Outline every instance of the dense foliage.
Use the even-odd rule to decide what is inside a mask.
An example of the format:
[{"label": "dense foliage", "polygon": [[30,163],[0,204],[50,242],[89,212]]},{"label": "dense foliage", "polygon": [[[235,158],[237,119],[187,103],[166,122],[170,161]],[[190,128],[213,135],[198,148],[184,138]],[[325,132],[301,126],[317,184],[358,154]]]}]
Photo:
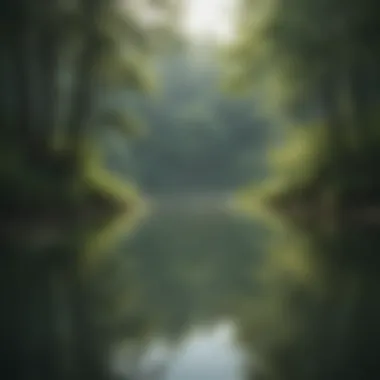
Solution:
[{"label": "dense foliage", "polygon": [[115,337],[98,324],[97,302],[91,298],[94,255],[89,251],[91,238],[120,214],[132,217],[136,199],[136,193],[109,175],[95,155],[99,141],[99,133],[109,126],[101,119],[108,108],[103,96],[117,88],[143,90],[140,69],[134,61],[146,51],[149,44],[146,29],[132,9],[120,9],[120,3],[113,1],[19,1],[2,1],[0,49],[2,53],[2,62],[0,70],[1,150],[0,180],[2,188],[1,199],[1,300],[2,310],[1,329],[2,377],[11,379],[40,378],[109,378],[108,351]]},{"label": "dense foliage", "polygon": [[282,233],[281,245],[269,252],[263,292],[258,301],[251,304],[251,314],[244,317],[242,336],[254,352],[259,352],[263,365],[262,377],[266,379],[319,379],[376,378],[378,364],[372,351],[380,340],[375,319],[379,309],[378,302],[370,295],[377,291],[379,284],[375,277],[379,270],[376,252],[379,216],[379,177],[375,168],[379,160],[378,151],[379,143],[377,106],[379,98],[378,44],[379,40],[379,9],[376,1],[318,1],[276,0],[268,2],[246,1],[246,20],[243,24],[241,41],[233,52],[235,63],[238,67],[235,84],[256,83],[268,96],[269,109],[284,115],[283,129],[285,139],[280,149],[274,147],[272,170],[272,182],[258,191],[244,190],[244,203],[249,204],[249,197],[256,195],[273,210],[280,212],[282,221],[298,228],[296,234],[289,240],[289,229]]}]

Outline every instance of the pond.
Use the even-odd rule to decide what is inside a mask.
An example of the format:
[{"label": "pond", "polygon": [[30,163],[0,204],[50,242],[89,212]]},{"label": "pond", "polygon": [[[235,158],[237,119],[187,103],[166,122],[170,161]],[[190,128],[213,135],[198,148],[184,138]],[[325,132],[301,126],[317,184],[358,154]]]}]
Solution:
[{"label": "pond", "polygon": [[[373,347],[379,338],[377,326],[380,315],[380,304],[377,296],[380,290],[377,274],[380,268],[378,252],[380,245],[379,230],[376,225],[353,225],[348,223],[337,225],[332,229],[317,224],[303,228],[293,226],[290,221],[275,223],[276,229],[234,211],[223,196],[216,201],[177,199],[173,205],[169,201],[153,210],[132,236],[127,237],[121,247],[129,261],[130,271],[128,277],[135,295],[132,314],[145,321],[148,330],[140,335],[139,367],[130,378],[134,380],[236,380],[257,379],[260,373],[265,372],[264,379],[281,378],[333,379],[336,373],[346,379],[360,369],[367,371],[377,368]],[[164,356],[163,344],[168,347]],[[158,336],[164,342],[159,345]]]},{"label": "pond", "polygon": [[265,229],[251,219],[238,214],[231,208],[228,196],[224,195],[213,198],[207,195],[207,199],[191,197],[191,199],[174,197],[172,203],[168,197],[152,208],[152,212],[136,230],[134,235],[130,237],[122,244],[122,248],[133,258],[133,272],[143,288],[141,298],[145,304],[140,306],[149,313],[158,333],[175,342],[169,350],[152,336],[139,371],[138,379],[189,380],[243,380],[244,364],[244,356],[236,336],[236,326],[233,306],[240,297],[251,296],[254,292],[254,270],[262,258],[262,246],[265,239]]}]

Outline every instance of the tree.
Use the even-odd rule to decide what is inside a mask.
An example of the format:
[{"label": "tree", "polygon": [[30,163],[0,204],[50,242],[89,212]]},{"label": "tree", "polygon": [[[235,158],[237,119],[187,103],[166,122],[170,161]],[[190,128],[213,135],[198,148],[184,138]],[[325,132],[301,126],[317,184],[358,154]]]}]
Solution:
[{"label": "tree", "polygon": [[[363,130],[363,113],[365,106],[363,102],[372,91],[364,73],[368,70],[372,73],[372,77],[378,77],[372,68],[377,59],[376,37],[377,19],[377,2],[367,0],[365,11],[362,3],[354,0],[348,2],[334,1],[314,1],[280,0],[269,2],[247,2],[246,22],[243,27],[244,38],[237,51],[237,59],[246,74],[241,74],[247,79],[252,78],[252,73],[259,71],[279,75],[294,94],[293,99],[305,98],[312,102],[316,101],[323,110],[331,136],[331,141],[337,146],[346,144],[347,129],[350,125],[349,118],[353,115],[355,137],[360,140],[361,136],[370,132]],[[345,101],[350,98],[350,111],[348,116]]]},{"label": "tree", "polygon": [[[67,1],[35,1],[19,0],[14,2],[6,1],[1,4],[1,30],[0,49],[4,58],[0,71],[1,95],[0,99],[1,141],[0,180],[2,184],[1,211],[1,224],[2,269],[11,275],[4,276],[1,297],[2,304],[7,310],[1,323],[2,347],[12,346],[8,353],[4,353],[5,363],[0,370],[5,378],[22,379],[32,376],[43,378],[60,378],[106,377],[108,369],[104,365],[104,348],[95,338],[96,327],[91,317],[92,307],[88,302],[88,284],[85,277],[87,239],[112,219],[129,209],[131,198],[105,188],[92,177],[94,170],[88,167],[88,148],[99,142],[97,134],[99,126],[98,108],[106,106],[100,95],[104,86],[114,89],[122,77],[123,85],[134,89],[141,88],[136,65],[129,64],[138,54],[145,39],[142,24],[136,22],[133,14],[120,12],[116,1],[89,0]],[[94,345],[89,345],[88,337],[94,337]],[[127,50],[136,41],[138,48]],[[13,300],[7,309],[8,300]]]}]

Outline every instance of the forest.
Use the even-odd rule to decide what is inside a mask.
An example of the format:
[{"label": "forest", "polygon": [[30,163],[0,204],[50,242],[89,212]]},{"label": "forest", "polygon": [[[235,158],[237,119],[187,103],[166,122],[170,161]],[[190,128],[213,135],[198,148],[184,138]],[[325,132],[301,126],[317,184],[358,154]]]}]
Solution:
[{"label": "forest", "polygon": [[[220,91],[220,80],[224,71],[217,52],[212,46],[204,52],[192,53],[189,47],[181,46],[153,58],[152,66],[156,73],[157,88],[151,97],[147,98],[137,94],[131,94],[126,91],[115,98],[115,104],[128,104],[128,108],[140,127],[141,135],[130,141],[119,140],[117,136],[107,136],[106,158],[109,168],[122,175],[126,173],[148,193],[207,191],[222,189],[232,191],[247,184],[253,179],[262,180],[267,173],[265,157],[265,150],[269,140],[268,121],[255,109],[255,104],[246,96],[236,96]],[[197,54],[202,54],[203,62],[198,62]]]},{"label": "forest", "polygon": [[217,8],[200,7],[193,21],[190,17],[192,0],[121,1],[117,0],[4,0],[0,6],[0,111],[1,251],[0,322],[1,376],[5,379],[108,379],[143,380],[130,369],[121,375],[111,366],[116,353],[128,352],[136,363],[143,355],[153,337],[160,336],[174,347],[193,325],[208,325],[224,319],[234,320],[240,344],[251,360],[246,369],[246,380],[324,380],[377,379],[379,370],[376,349],[380,342],[379,259],[380,183],[376,168],[380,162],[380,135],[377,130],[380,75],[380,8],[376,0],[230,0],[235,8],[233,33],[226,26],[230,19],[217,18]]}]

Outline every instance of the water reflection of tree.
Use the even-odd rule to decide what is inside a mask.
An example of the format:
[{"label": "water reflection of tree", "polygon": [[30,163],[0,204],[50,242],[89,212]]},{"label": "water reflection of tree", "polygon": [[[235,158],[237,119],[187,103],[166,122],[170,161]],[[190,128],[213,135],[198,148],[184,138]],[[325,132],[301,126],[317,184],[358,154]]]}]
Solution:
[{"label": "water reflection of tree", "polygon": [[[352,379],[360,377],[375,378],[378,368],[378,362],[375,352],[380,338],[377,326],[380,310],[376,295],[380,289],[377,277],[379,262],[377,254],[380,242],[377,228],[356,227],[339,228],[334,234],[321,234],[311,230],[302,232],[302,237],[295,235],[288,239],[288,248],[300,265],[296,271],[292,261],[287,264],[281,259],[289,253],[285,245],[272,252],[271,256],[275,258],[267,268],[267,274],[261,300],[253,303],[251,312],[243,317],[241,337],[262,359],[267,372],[264,378],[295,379]],[[304,244],[297,244],[301,238]]]},{"label": "water reflection of tree", "polygon": [[261,247],[266,230],[244,218],[215,213],[208,216],[186,215],[180,213],[176,216],[170,215],[159,219],[153,218],[141,229],[139,234],[122,244],[121,251],[127,253],[126,258],[133,269],[131,274],[135,285],[141,288],[140,299],[143,310],[152,317],[153,326],[163,333],[174,338],[180,337],[195,323],[205,324],[218,319],[233,317],[239,297],[243,300],[256,292],[252,287],[252,278],[257,263],[261,261]]}]

